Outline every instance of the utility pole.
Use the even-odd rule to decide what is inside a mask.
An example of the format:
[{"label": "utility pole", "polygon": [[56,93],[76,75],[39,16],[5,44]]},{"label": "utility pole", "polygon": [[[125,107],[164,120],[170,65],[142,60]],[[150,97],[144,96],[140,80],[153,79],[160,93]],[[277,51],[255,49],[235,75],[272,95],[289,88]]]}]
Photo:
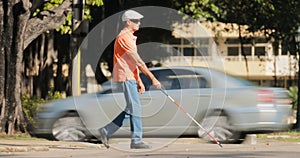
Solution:
[{"label": "utility pole", "polygon": [[296,32],[295,37],[296,46],[296,50],[298,54],[298,94],[297,109],[296,120],[297,118],[296,126],[296,130],[300,130],[300,79],[299,81],[300,75],[300,26],[299,26]]},{"label": "utility pole", "polygon": [[80,40],[81,29],[80,31],[79,27],[83,19],[83,12],[84,14],[83,8],[84,4],[84,0],[73,0],[72,11],[72,32],[70,42],[70,53],[72,57],[72,65],[70,69],[73,75],[69,76],[72,80],[71,79],[72,85],[72,94],[73,96],[77,96],[81,94],[80,81],[80,56],[81,56],[79,48]]}]

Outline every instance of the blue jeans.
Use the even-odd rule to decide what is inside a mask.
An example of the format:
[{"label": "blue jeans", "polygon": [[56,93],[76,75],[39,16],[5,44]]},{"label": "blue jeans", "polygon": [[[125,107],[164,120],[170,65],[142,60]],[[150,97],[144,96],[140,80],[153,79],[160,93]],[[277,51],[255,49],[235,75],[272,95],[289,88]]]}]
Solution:
[{"label": "blue jeans", "polygon": [[129,81],[121,82],[117,82],[119,88],[120,86],[123,90],[126,102],[126,107],[123,112],[122,112],[110,123],[103,128],[107,131],[107,136],[109,137],[115,133],[119,128],[125,124],[130,120],[131,138],[131,142],[132,144],[136,144],[142,142],[142,127],[141,110],[141,106],[139,98],[137,88],[138,90],[137,84],[135,80],[127,80]]}]

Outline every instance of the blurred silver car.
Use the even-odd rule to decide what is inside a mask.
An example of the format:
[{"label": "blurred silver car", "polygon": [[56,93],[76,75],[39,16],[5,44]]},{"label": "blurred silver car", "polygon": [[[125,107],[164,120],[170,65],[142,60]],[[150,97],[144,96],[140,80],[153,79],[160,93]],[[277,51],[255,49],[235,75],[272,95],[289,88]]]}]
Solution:
[{"label": "blurred silver car", "polygon": [[[215,137],[222,143],[233,143],[242,142],[247,134],[288,130],[291,124],[290,119],[292,115],[291,103],[286,90],[282,88],[262,87],[256,86],[245,80],[231,76],[219,71],[206,68],[196,67],[159,67],[150,69],[161,83],[166,92],[180,104],[194,118]],[[37,116],[38,122],[38,126],[35,131],[36,136],[50,138],[67,141],[85,141],[97,137],[99,128],[104,126],[116,117],[124,108],[126,103],[123,94],[113,82],[108,81],[102,84],[103,90],[97,93],[83,95],[54,101],[42,106],[41,111]],[[205,139],[210,140],[203,131],[182,112],[160,91],[151,86],[151,82],[145,75],[141,74],[141,78],[146,88],[146,92],[140,95],[143,112],[142,111],[144,136],[169,137],[177,137],[185,135],[196,135]],[[114,136],[130,136],[130,124],[128,123],[115,133]]]}]

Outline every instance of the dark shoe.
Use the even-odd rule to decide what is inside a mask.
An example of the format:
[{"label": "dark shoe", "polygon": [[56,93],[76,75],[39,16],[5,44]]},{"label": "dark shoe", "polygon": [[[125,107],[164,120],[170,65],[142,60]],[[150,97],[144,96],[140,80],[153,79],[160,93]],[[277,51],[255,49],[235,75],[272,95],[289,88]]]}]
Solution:
[{"label": "dark shoe", "polygon": [[109,148],[110,147],[108,143],[107,132],[104,128],[100,128],[99,131],[100,135],[100,139],[103,144],[106,148]]},{"label": "dark shoe", "polygon": [[135,144],[131,144],[130,148],[131,146],[131,149],[148,149],[152,147],[148,145],[143,143],[142,141],[141,143]]}]

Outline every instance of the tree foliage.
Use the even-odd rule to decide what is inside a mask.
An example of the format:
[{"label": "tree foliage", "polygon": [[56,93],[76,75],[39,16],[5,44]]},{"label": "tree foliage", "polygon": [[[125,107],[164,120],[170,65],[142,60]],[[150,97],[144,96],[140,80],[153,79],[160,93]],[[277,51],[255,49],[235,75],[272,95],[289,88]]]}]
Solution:
[{"label": "tree foliage", "polygon": [[292,109],[297,110],[298,100],[298,87],[297,86],[293,86],[289,88],[288,94],[292,101],[292,106],[293,104]]},{"label": "tree foliage", "polygon": [[[92,19],[92,17],[90,11],[90,7],[93,6],[98,6],[98,7],[103,5],[103,1],[101,0],[85,0],[85,3],[83,9],[83,20],[87,20],[91,21]],[[56,28],[56,31],[60,32],[62,34],[71,34],[72,32],[72,22],[73,18],[72,16],[72,12],[68,12],[64,23]],[[41,11],[45,11],[53,9],[52,8],[60,6],[64,1],[62,0],[49,0],[51,1],[46,1],[44,4],[39,7],[41,8],[37,8],[33,14],[33,16],[37,16],[39,15]]]},{"label": "tree foliage", "polygon": [[247,25],[249,26],[248,30],[253,32],[256,31],[262,31],[265,33],[267,40],[281,41],[286,49],[295,54],[295,45],[293,39],[295,32],[300,24],[300,1],[296,0],[290,0],[288,1],[280,0],[216,0],[191,0],[183,4],[181,11],[193,16],[195,18],[204,18],[209,20],[218,21],[226,23],[235,23],[241,25]]},{"label": "tree foliage", "polygon": [[218,6],[216,5],[214,0],[190,0],[186,1],[178,1],[176,4],[179,6],[181,6],[179,11],[188,15],[196,19],[202,19],[202,18],[206,19],[215,20],[219,17],[222,17],[222,12]]}]

